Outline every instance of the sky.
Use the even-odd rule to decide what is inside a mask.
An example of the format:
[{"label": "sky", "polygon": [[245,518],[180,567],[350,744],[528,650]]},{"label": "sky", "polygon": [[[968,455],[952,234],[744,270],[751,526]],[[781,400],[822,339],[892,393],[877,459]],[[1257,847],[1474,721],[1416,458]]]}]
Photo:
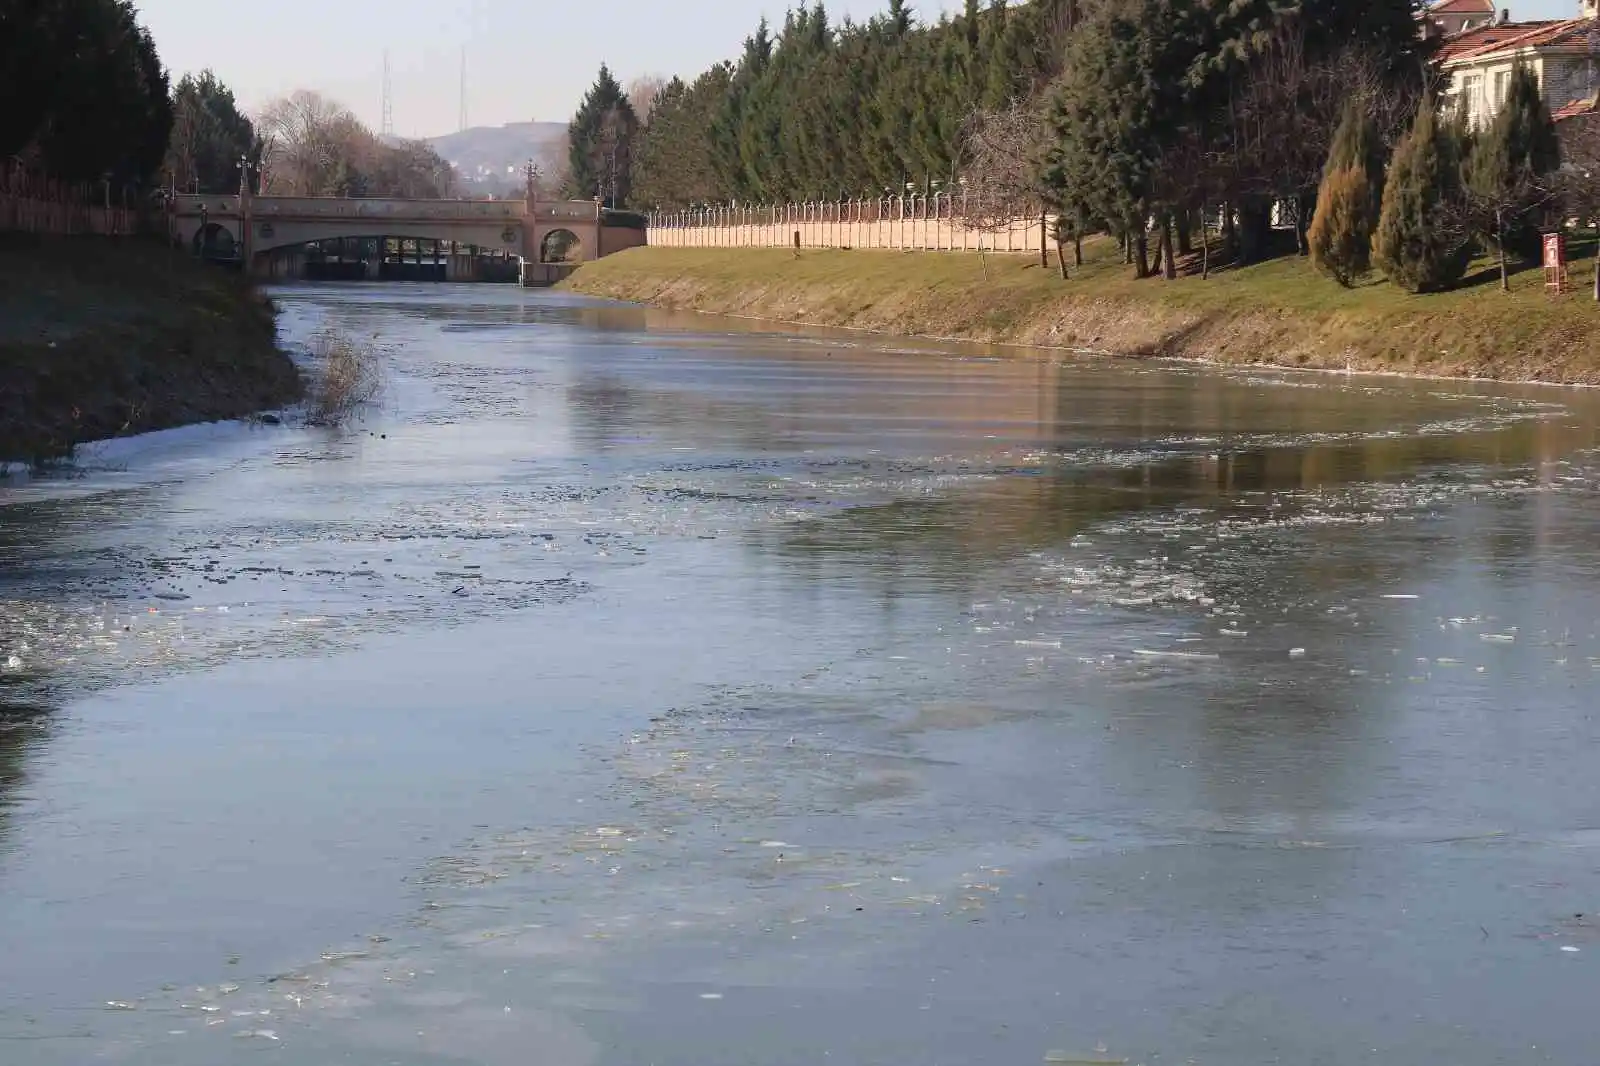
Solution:
[{"label": "sky", "polygon": [[[395,133],[405,137],[432,136],[456,131],[459,126],[461,51],[467,49],[469,125],[496,125],[518,121],[567,121],[604,61],[624,83],[644,73],[693,76],[721,59],[734,57],[763,14],[776,23],[790,2],[769,0],[479,0],[135,0],[173,78],[209,67],[231,88],[247,112],[297,88],[317,89],[348,107],[376,130],[381,122],[383,52],[389,50]],[[888,0],[828,0],[830,16],[863,19],[888,7]],[[959,8],[961,0],[912,0],[917,13],[936,19],[942,7]]]},{"label": "sky", "polygon": [[[624,81],[645,74],[692,76],[719,60],[734,57],[763,14],[777,24],[790,1],[770,0],[507,0],[138,0],[138,8],[174,78],[209,66],[251,113],[274,98],[300,88],[317,89],[348,107],[376,130],[381,124],[383,55],[389,50],[395,133],[412,138],[454,132],[459,127],[462,48],[467,53],[467,124],[568,120],[603,61]],[[1513,19],[1573,17],[1580,0],[1509,0]],[[829,0],[832,17],[864,19],[885,9],[889,0]],[[960,0],[913,0],[912,7],[929,21],[961,6]]]}]

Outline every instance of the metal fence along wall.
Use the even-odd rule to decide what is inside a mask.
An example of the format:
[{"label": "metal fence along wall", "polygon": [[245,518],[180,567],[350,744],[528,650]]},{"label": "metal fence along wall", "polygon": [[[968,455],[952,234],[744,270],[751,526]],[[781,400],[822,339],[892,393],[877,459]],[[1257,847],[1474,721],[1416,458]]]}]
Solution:
[{"label": "metal fence along wall", "polygon": [[914,250],[919,251],[974,251],[1039,254],[1048,244],[1048,227],[1041,216],[1019,218],[993,226],[974,226],[962,208],[962,197],[936,193],[932,196],[896,197],[762,207],[714,207],[649,215],[648,245],[661,247],[782,248],[805,248]]},{"label": "metal fence along wall", "polygon": [[135,233],[139,225],[138,213],[129,207],[111,204],[105,187],[86,183],[69,183],[53,180],[15,164],[0,166],[0,231],[63,235],[89,234],[128,235]]}]

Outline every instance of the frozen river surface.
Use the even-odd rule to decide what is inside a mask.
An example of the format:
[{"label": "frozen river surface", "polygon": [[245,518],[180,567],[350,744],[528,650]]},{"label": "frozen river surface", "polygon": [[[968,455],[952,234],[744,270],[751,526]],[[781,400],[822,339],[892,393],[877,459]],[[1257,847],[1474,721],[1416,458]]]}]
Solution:
[{"label": "frozen river surface", "polygon": [[1594,1056],[1600,956],[1600,398],[1582,392],[1210,370],[774,332],[496,287],[351,287],[282,290],[286,336],[330,329],[374,340],[388,369],[382,404],[346,431],[218,426],[90,449],[75,473],[0,486],[0,1060],[9,1066],[236,1063],[741,1066],[746,1064],[1341,1063],[1580,1063]]}]

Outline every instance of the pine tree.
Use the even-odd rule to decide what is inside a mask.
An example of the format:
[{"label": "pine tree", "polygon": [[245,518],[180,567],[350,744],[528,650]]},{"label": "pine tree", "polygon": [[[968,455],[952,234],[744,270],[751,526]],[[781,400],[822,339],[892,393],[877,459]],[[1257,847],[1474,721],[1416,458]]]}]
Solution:
[{"label": "pine tree", "polygon": [[911,29],[912,16],[906,0],[890,0],[888,22],[892,35],[896,38],[904,37]]},{"label": "pine tree", "polygon": [[1378,132],[1363,102],[1353,99],[1347,103],[1330,151],[1307,239],[1313,264],[1346,288],[1370,271],[1372,237],[1382,193],[1383,171],[1382,147]]},{"label": "pine tree", "polygon": [[1548,177],[1560,167],[1560,147],[1553,121],[1541,98],[1536,78],[1526,66],[1518,65],[1513,71],[1506,97],[1492,123],[1475,139],[1463,173],[1475,229],[1500,255],[1503,285],[1508,251],[1529,258],[1538,255],[1540,239],[1537,225],[1540,208],[1550,200]]},{"label": "pine tree", "polygon": [[1469,245],[1455,221],[1460,198],[1458,134],[1438,117],[1432,95],[1423,97],[1412,125],[1395,150],[1386,181],[1378,226],[1373,239],[1373,259],[1391,282],[1414,293],[1446,289],[1463,276],[1469,259]]},{"label": "pine tree", "polygon": [[624,90],[604,63],[594,84],[585,96],[577,113],[568,127],[569,147],[568,195],[584,198],[597,198],[616,208],[630,198],[629,175],[638,122]]},{"label": "pine tree", "polygon": [[1009,14],[1005,0],[992,0],[983,28],[983,51],[986,61],[983,107],[992,110],[1005,107],[1012,95],[1016,71],[1009,47]]}]

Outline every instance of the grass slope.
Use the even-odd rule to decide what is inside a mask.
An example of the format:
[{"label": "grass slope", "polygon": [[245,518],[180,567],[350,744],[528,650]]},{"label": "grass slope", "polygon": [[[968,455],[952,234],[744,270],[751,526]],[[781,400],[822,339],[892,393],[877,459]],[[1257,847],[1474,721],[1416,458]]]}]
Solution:
[{"label": "grass slope", "polygon": [[0,460],[38,460],[67,454],[79,442],[241,415],[288,403],[300,395],[300,380],[290,359],[276,348],[273,308],[241,279],[150,242],[96,238],[44,238],[0,234]]},{"label": "grass slope", "polygon": [[[585,265],[565,286],[574,291],[673,308],[898,334],[1099,350],[1131,356],[1180,356],[1218,361],[1600,384],[1600,309],[1584,290],[1553,297],[1544,293],[1542,271],[1531,268],[1513,276],[1511,293],[1501,293],[1488,263],[1477,263],[1467,285],[1449,293],[1415,297],[1377,279],[1348,290],[1315,273],[1308,261],[1288,255],[1253,267],[1220,269],[1203,279],[1192,259],[1178,280],[1135,279],[1109,240],[1086,244],[1086,264],[1065,281],[1033,257],[863,251],[717,249],[638,248]],[[1577,289],[1587,290],[1589,261],[1571,273]]]}]

